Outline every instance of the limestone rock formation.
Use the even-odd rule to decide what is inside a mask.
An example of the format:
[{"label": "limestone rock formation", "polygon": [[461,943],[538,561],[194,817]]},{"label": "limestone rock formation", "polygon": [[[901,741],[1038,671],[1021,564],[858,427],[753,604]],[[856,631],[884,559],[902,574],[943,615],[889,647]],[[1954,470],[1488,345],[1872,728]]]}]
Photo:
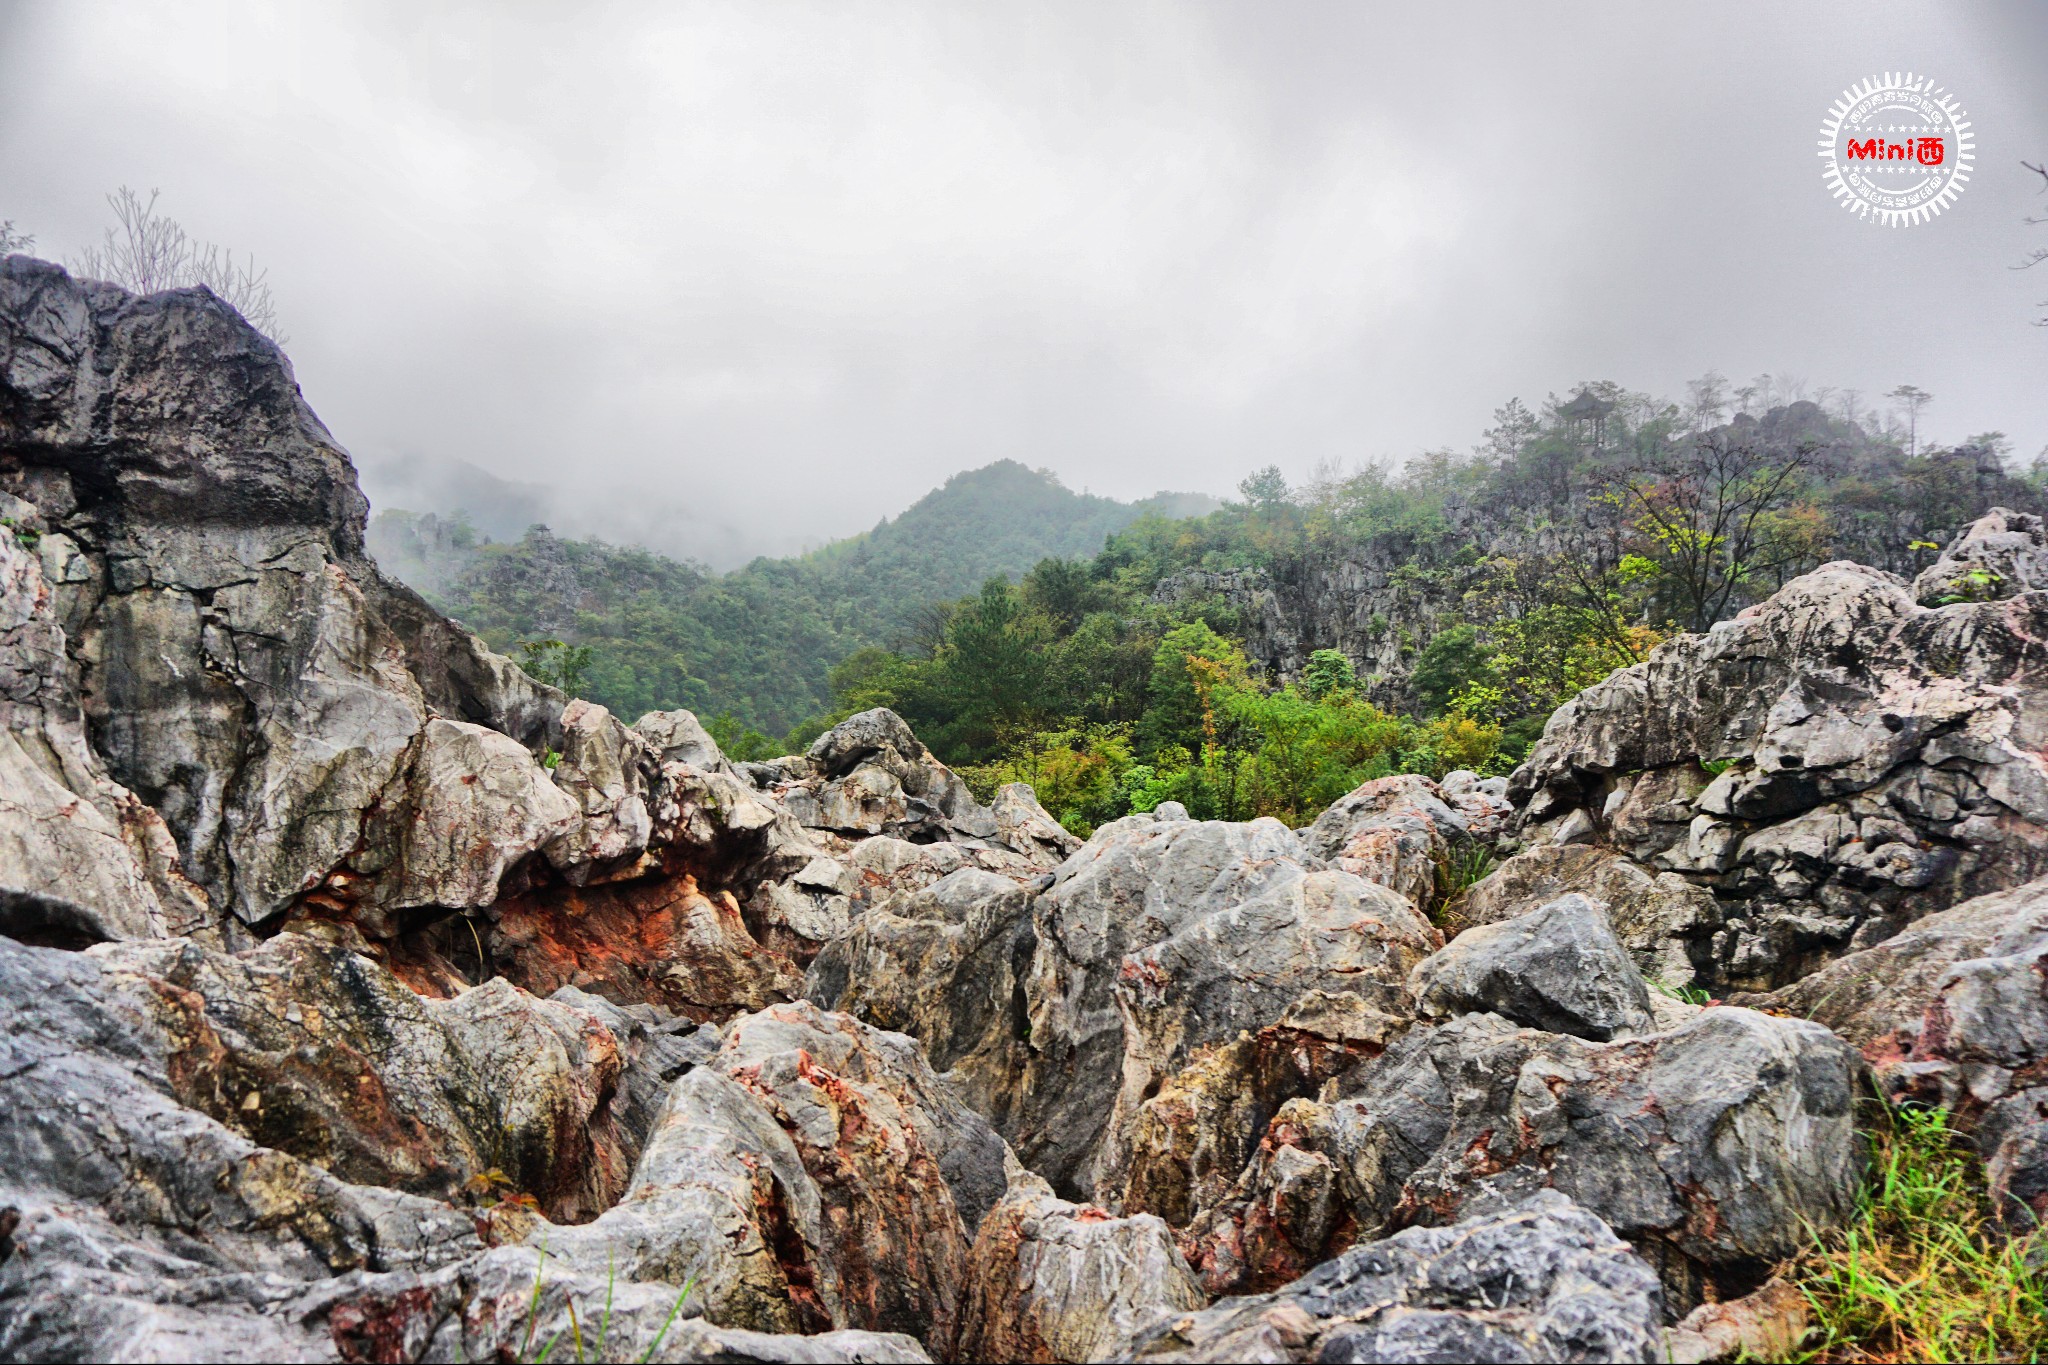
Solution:
[{"label": "limestone rock formation", "polygon": [[844,1011],[881,1028],[904,1032],[920,1040],[931,1062],[980,1113],[1007,1124],[1015,1105],[1015,1083],[1024,1066],[1026,1025],[1020,1007],[1021,988],[1036,941],[1032,932],[1029,893],[1012,879],[965,866],[929,886],[891,896],[866,911],[847,935],[827,947],[810,966],[805,985],[807,998],[827,1008]]},{"label": "limestone rock formation", "polygon": [[1947,547],[1937,562],[1915,577],[1911,592],[1922,605],[1933,607],[1959,601],[1997,600],[2048,588],[2048,530],[2041,517],[2000,507],[1991,509]]},{"label": "limestone rock formation", "polygon": [[1511,919],[1473,927],[1416,967],[1412,979],[1419,1008],[1429,1016],[1492,1012],[1520,1024],[1602,1042],[1649,1031],[1654,1023],[1648,989],[1615,936],[1602,907],[1580,895],[1569,895]]},{"label": "limestone rock formation", "polygon": [[[1468,844],[1474,838],[1466,814],[1447,803],[1442,789],[1428,779],[1413,775],[1396,775],[1366,783],[1325,809],[1302,838],[1306,849],[1336,866],[1396,891],[1421,907],[1431,907],[1437,899],[1439,867],[1448,859],[1454,846]],[[1484,815],[1492,798],[1474,787],[1465,789],[1466,802]]]},{"label": "limestone rock formation", "polygon": [[1405,975],[1436,943],[1434,931],[1406,898],[1347,873],[1323,869],[1291,831],[1272,819],[1233,824],[1132,816],[1105,826],[1061,868],[1033,905],[1037,943],[1025,989],[1030,1048],[1020,1085],[1025,1096],[1010,1133],[1022,1159],[1064,1192],[1114,1197],[1128,1166],[1131,1135],[1152,1090],[1201,1052],[1277,1022],[1292,1004],[1312,992],[1343,993],[1384,1012],[1405,1008]]},{"label": "limestone rock formation", "polygon": [[22,940],[77,946],[106,939],[211,932],[214,928],[204,895],[184,878],[174,841],[160,816],[112,778],[87,738],[77,679],[45,562],[60,583],[91,572],[68,538],[16,528],[36,519],[33,507],[0,492],[0,502],[16,510],[0,527],[0,930]]},{"label": "limestone rock formation", "polygon": [[1568,894],[1579,894],[1602,906],[1616,935],[1645,978],[1672,989],[1692,986],[1698,974],[1692,956],[1711,962],[1712,936],[1721,924],[1721,907],[1710,889],[1674,872],[1656,872],[1611,849],[1575,843],[1541,845],[1511,856],[1469,889],[1456,906],[1457,917],[1468,924],[1482,925],[1507,919]]},{"label": "limestone rock formation", "polygon": [[1380,1057],[1347,1074],[1334,1103],[1296,1106],[1290,1116],[1302,1146],[1331,1160],[1341,1201],[1364,1238],[1413,1222],[1433,1223],[1500,1206],[1539,1188],[1559,1189],[1600,1216],[1659,1265],[1674,1303],[1688,1308],[1704,1278],[1740,1277],[1797,1251],[1806,1230],[1839,1226],[1851,1213],[1862,1153],[1851,1115],[1859,1063],[1852,1049],[1817,1024],[1722,1007],[1701,1011],[1672,1031],[1606,1044],[1518,1027],[1494,1014],[1473,1014],[1403,1034]]},{"label": "limestone rock formation", "polygon": [[1547,1191],[1516,1209],[1440,1228],[1410,1229],[1370,1245],[1357,1247],[1271,1294],[1226,1300],[1207,1310],[1159,1320],[1142,1332],[1123,1359],[1147,1362],[1302,1361],[1645,1361],[1659,1358],[1661,1301],[1657,1277],[1598,1217]]},{"label": "limestone rock formation", "polygon": [[[16,256],[0,266],[0,1356],[12,1358],[523,1359],[609,1315],[608,1349],[669,1360],[1632,1359],[1712,1349],[1745,1318],[1726,1302],[1662,1341],[1662,1318],[1739,1294],[1854,1206],[1858,1085],[1945,1105],[1974,1133],[2014,1227],[2048,1214],[2048,777],[2041,527],[2015,512],[1986,517],[1910,590],[1886,573],[1830,564],[1708,635],[1677,640],[1563,708],[1512,783],[1466,773],[1369,781],[1298,833],[1275,821],[1197,822],[1173,802],[1074,839],[1017,783],[985,805],[889,710],[850,716],[798,756],[734,765],[688,711],[623,719],[542,686],[380,573],[362,551],[363,502],[346,457],[301,400],[283,355],[204,290],[137,298]],[[1784,1015],[1650,994],[1645,982],[1726,992]]]},{"label": "limestone rock formation", "polygon": [[1668,641],[1646,662],[1615,674],[1560,709],[1511,784],[1531,843],[1590,842],[1625,854],[1646,868],[1679,872],[1713,892],[1719,911],[1710,939],[1686,950],[1703,983],[1715,988],[1768,989],[1788,984],[1846,953],[1881,942],[1912,921],[1973,896],[2012,888],[2048,870],[2048,660],[2035,645],[2048,621],[2048,594],[2026,592],[2001,600],[1924,607],[1893,575],[1836,562],[1792,582],[1775,596],[1707,633]]},{"label": "limestone rock formation", "polygon": [[1077,1206],[1057,1198],[1041,1178],[1019,1172],[1006,1195],[984,1221],[972,1252],[961,1329],[952,1358],[971,1361],[1081,1362],[1111,1359],[1139,1328],[1161,1313],[1180,1314],[1205,1307],[1207,1301],[1161,1220],[1148,1214],[1119,1219],[1094,1206]]}]

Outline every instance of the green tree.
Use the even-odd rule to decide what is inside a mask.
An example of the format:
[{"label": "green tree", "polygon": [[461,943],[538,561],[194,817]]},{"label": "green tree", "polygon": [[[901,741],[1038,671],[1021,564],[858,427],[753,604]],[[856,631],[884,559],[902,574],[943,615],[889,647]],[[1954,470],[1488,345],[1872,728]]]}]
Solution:
[{"label": "green tree", "polygon": [[594,647],[587,645],[571,645],[559,639],[547,638],[518,641],[522,656],[521,665],[530,676],[573,697],[581,695],[595,654]]},{"label": "green tree", "polygon": [[1489,661],[1491,651],[1481,642],[1477,628],[1470,623],[1461,623],[1433,635],[1417,657],[1409,677],[1409,686],[1427,715],[1442,714],[1454,697],[1476,682],[1492,682],[1493,674]]},{"label": "green tree", "polygon": [[1216,633],[1205,621],[1194,621],[1167,632],[1156,647],[1147,692],[1148,702],[1138,727],[1140,753],[1150,755],[1167,745],[1179,745],[1198,752],[1204,744],[1205,707],[1190,660],[1202,660],[1221,667],[1228,678],[1242,678],[1248,667],[1239,647]]},{"label": "green tree", "polygon": [[1278,466],[1269,464],[1241,481],[1237,489],[1246,503],[1255,508],[1266,509],[1278,506],[1288,500],[1289,488],[1286,480]]},{"label": "green tree", "polygon": [[1301,677],[1301,689],[1311,700],[1320,701],[1334,692],[1351,690],[1356,684],[1355,670],[1349,659],[1340,651],[1332,649],[1320,649],[1312,652]]}]

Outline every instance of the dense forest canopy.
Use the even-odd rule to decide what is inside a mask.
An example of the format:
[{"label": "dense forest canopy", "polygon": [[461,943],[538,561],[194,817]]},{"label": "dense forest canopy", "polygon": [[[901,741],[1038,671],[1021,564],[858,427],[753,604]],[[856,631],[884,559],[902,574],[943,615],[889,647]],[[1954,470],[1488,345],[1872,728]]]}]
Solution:
[{"label": "dense forest canopy", "polygon": [[1843,394],[1818,402],[1707,376],[1678,404],[1596,382],[1536,410],[1510,401],[1473,452],[1426,451],[1398,469],[1323,470],[1300,488],[1269,467],[1244,480],[1238,499],[1197,517],[1079,497],[1012,463],[960,476],[891,524],[796,560],[762,561],[723,578],[640,551],[531,533],[517,544],[456,546],[446,524],[385,523],[382,547],[410,533],[409,560],[443,604],[503,648],[527,641],[530,661],[625,714],[679,704],[704,712],[738,757],[781,753],[853,710],[889,705],[981,788],[1022,778],[1075,830],[1174,798],[1201,816],[1306,818],[1356,783],[1390,771],[1504,770],[1520,758],[1558,704],[1678,632],[1703,630],[1821,563],[1844,557],[1909,575],[1933,560],[1936,545],[1992,505],[2040,509],[2043,469],[2014,470],[1997,432],[1953,446],[1922,446],[1917,425],[1882,419]]}]

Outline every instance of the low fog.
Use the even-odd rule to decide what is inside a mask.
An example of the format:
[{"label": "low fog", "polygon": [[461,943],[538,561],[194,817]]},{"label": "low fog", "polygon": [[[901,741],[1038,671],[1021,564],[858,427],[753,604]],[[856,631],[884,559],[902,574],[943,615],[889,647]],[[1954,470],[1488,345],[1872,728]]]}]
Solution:
[{"label": "low fog", "polygon": [[[464,464],[528,489],[565,526],[728,565],[862,530],[958,471],[1005,457],[1053,470],[1071,487],[1130,499],[1166,488],[1227,494],[1250,469],[1401,460],[1427,447],[1469,448],[1511,396],[1533,405],[1595,377],[1675,398],[1703,371],[1880,395],[1909,382],[1932,393],[1921,441],[2003,430],[2022,464],[2048,443],[2048,271],[2011,268],[2048,240],[2042,179],[2019,165],[2048,156],[2048,8],[2009,6],[1411,7],[1343,5],[609,5],[509,13],[502,7],[0,4],[0,212],[53,259],[76,258],[106,227],[108,190],[160,188],[165,212],[265,265],[302,386],[385,504],[427,499],[415,476]],[[1956,207],[1933,223],[1887,230],[1845,213],[1826,193],[1814,147],[1826,107],[1854,80],[1888,69],[1929,74],[1959,96],[1975,124],[1977,171]]]}]

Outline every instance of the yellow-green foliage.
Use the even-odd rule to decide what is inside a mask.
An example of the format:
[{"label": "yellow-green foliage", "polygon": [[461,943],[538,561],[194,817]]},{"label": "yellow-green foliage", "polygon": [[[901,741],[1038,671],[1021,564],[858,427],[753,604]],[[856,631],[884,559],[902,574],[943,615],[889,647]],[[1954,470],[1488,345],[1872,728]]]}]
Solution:
[{"label": "yellow-green foliage", "polygon": [[1500,729],[1456,712],[1422,722],[1389,714],[1342,687],[1312,698],[1293,685],[1270,691],[1245,678],[1241,657],[1212,660],[1188,654],[1183,675],[1191,680],[1189,745],[1163,742],[1144,757],[1128,726],[1097,725],[1036,732],[1012,744],[997,760],[961,770],[984,800],[1006,781],[1029,782],[1048,811],[1071,830],[1084,836],[1104,821],[1178,800],[1197,818],[1244,820],[1266,815],[1300,826],[1361,782],[1403,771],[1439,777],[1459,767],[1487,771],[1499,757]]},{"label": "yellow-green foliage", "polygon": [[1871,1139],[1873,1160],[1858,1216],[1850,1227],[1795,1264],[1792,1277],[1812,1302],[1819,1330],[1800,1359],[1831,1362],[2037,1361],[2048,1351],[2048,1276],[2028,1265],[2029,1255],[2042,1260],[2041,1236],[2007,1238],[1992,1219],[1981,1160],[1950,1128],[1945,1112],[1904,1110],[1893,1113]]}]

